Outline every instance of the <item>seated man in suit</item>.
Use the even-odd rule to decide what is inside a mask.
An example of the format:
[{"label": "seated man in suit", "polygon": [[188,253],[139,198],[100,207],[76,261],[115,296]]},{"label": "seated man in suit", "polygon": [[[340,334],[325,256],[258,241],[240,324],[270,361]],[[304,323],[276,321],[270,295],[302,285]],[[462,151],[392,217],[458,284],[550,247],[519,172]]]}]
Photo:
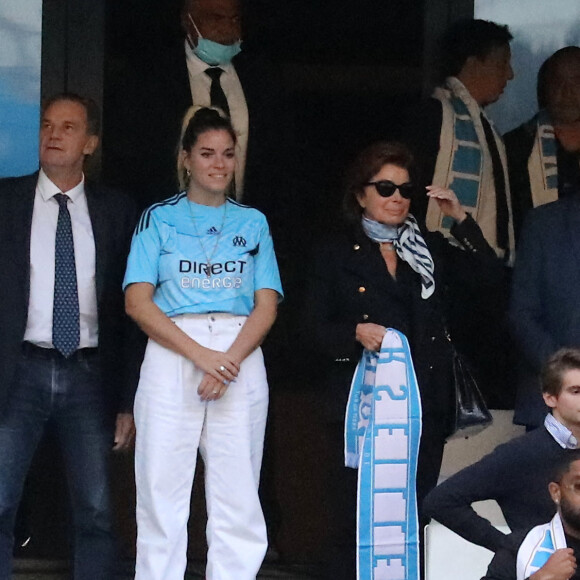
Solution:
[{"label": "seated man in suit", "polygon": [[504,136],[509,170],[515,233],[517,241],[525,215],[530,209],[568,195],[580,189],[580,167],[578,155],[579,138],[573,136],[580,134],[580,47],[568,46],[557,51],[544,62],[539,71],[537,85],[539,112],[533,117]]},{"label": "seated man in suit", "polygon": [[580,417],[578,413],[580,395],[580,349],[562,349],[552,356],[544,368],[542,375],[543,397],[552,412],[545,417],[543,427],[503,444],[478,462],[465,468],[442,483],[430,492],[423,503],[425,516],[432,517],[469,541],[495,551],[507,545],[507,537],[470,506],[474,502],[492,499],[498,503],[511,530],[527,529],[550,519],[554,514],[554,506],[546,490],[555,465],[576,451],[580,437]]},{"label": "seated man in suit", "polygon": [[72,505],[74,544],[73,576],[75,580],[111,580],[114,575],[114,547],[108,483],[108,465],[111,449],[120,450],[130,446],[134,433],[132,410],[138,363],[129,365],[128,344],[138,357],[134,342],[126,339],[127,333],[138,332],[125,315],[121,287],[129,245],[136,218],[132,202],[121,195],[85,181],[82,162],[98,147],[99,111],[94,102],[74,94],[60,94],[43,104],[39,143],[40,171],[28,176],[0,180],[0,259],[3,282],[0,286],[0,350],[3,359],[0,368],[0,580],[11,579],[14,522],[26,474],[46,425],[52,422],[60,440]]},{"label": "seated man in suit", "polygon": [[547,487],[552,501],[557,511],[551,521],[537,526],[528,531],[517,531],[511,534],[509,544],[497,552],[489,566],[486,575],[482,580],[580,580],[580,573],[577,564],[580,557],[580,451],[574,451],[556,466]]}]

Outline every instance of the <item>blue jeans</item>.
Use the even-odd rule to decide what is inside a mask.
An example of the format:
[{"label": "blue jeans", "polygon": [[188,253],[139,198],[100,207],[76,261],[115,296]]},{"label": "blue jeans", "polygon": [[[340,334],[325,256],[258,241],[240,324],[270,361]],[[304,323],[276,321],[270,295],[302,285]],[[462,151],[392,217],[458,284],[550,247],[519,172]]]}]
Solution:
[{"label": "blue jeans", "polygon": [[109,458],[113,440],[113,427],[108,419],[100,382],[98,354],[80,351],[67,360],[51,351],[41,351],[35,348],[23,354],[17,370],[12,396],[4,413],[0,418],[0,580],[11,579],[14,522],[26,475],[45,426],[49,421],[54,423],[61,444],[72,508],[74,532],[74,551],[73,576],[75,580],[111,580],[114,576],[115,551],[112,530],[109,489]]}]

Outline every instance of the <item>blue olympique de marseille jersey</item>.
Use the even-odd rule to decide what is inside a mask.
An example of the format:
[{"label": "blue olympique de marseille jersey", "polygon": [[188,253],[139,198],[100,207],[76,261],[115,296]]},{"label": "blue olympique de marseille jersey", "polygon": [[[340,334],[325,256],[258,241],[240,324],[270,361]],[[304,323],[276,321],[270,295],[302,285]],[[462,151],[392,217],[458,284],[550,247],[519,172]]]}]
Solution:
[{"label": "blue olympique de marseille jersey", "polygon": [[152,206],[144,212],[137,226],[132,242],[123,288],[133,283],[146,282],[155,286],[154,301],[165,314],[172,316],[188,313],[226,312],[236,315],[249,315],[254,308],[254,291],[261,289],[273,289],[283,296],[278,268],[268,224],[264,215],[257,210],[229,200],[217,208],[190,202],[184,192]]}]

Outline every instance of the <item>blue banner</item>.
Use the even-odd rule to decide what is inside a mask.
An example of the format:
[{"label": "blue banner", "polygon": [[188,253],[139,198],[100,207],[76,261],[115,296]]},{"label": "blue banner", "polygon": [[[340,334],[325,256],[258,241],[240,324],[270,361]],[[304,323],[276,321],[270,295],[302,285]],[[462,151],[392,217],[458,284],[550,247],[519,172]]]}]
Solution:
[{"label": "blue banner", "polygon": [[42,0],[3,0],[0,4],[0,37],[1,41],[0,60],[0,177],[22,175],[36,170],[38,166],[38,140],[41,64]]}]

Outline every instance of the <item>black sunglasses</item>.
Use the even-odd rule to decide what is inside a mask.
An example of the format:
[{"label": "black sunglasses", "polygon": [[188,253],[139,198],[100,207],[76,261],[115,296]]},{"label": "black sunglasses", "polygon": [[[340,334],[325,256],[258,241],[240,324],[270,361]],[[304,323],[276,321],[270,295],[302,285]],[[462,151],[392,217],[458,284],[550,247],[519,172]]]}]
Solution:
[{"label": "black sunglasses", "polygon": [[374,186],[378,194],[382,197],[386,198],[391,197],[398,189],[401,196],[406,199],[411,199],[414,193],[414,186],[412,183],[408,182],[398,185],[389,180],[382,180],[378,181],[370,182],[363,184],[366,186]]}]

